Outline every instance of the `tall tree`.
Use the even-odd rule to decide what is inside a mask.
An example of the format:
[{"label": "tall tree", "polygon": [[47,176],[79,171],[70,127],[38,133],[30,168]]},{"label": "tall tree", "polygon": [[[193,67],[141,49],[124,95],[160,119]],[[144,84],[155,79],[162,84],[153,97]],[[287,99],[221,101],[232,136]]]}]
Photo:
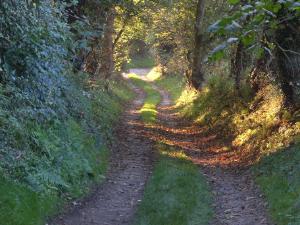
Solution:
[{"label": "tall tree", "polygon": [[204,78],[203,67],[203,48],[204,42],[203,25],[203,21],[205,10],[205,0],[198,0],[196,15],[195,32],[195,43],[193,57],[193,65],[191,79],[190,83],[191,83],[193,87],[197,89],[201,89]]},{"label": "tall tree", "polygon": [[279,11],[278,16],[278,20],[283,21],[276,31],[275,34],[276,52],[276,56],[278,67],[279,78],[281,85],[282,90],[285,95],[285,105],[292,108],[296,103],[299,107],[300,101],[300,65],[300,33],[299,35],[300,27],[299,17],[294,16],[296,13],[290,13],[284,8]]},{"label": "tall tree", "polygon": [[101,61],[96,75],[97,75],[101,78],[108,79],[111,75],[112,74],[114,69],[113,50],[113,40],[114,30],[115,12],[115,8],[113,5],[109,10],[107,15],[106,24],[105,26],[101,49]]}]

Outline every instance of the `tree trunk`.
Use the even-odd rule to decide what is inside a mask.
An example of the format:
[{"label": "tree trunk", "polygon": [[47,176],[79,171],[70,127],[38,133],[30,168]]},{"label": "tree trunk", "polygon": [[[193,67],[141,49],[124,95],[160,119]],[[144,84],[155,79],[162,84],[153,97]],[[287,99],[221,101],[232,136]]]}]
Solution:
[{"label": "tree trunk", "polygon": [[[279,79],[281,86],[283,92],[285,96],[285,105],[288,107],[293,107],[300,104],[300,41],[300,26],[299,17],[296,17],[285,21],[278,29],[276,33],[276,44],[277,49],[276,54],[277,62],[279,73]],[[282,18],[286,18],[286,12],[282,12]]]},{"label": "tree trunk", "polygon": [[203,65],[202,66],[203,60],[203,41],[204,37],[203,32],[203,19],[205,11],[205,0],[198,0],[196,16],[195,31],[195,42],[193,58],[193,65],[191,78],[190,82],[194,88],[199,89],[201,89],[204,80]]},{"label": "tree trunk", "polygon": [[243,59],[245,55],[244,54],[244,47],[242,42],[240,41],[238,44],[232,57],[231,66],[231,75],[233,78],[235,83],[235,87],[238,92],[240,91],[240,84],[241,78],[243,71]]},{"label": "tree trunk", "polygon": [[[79,0],[77,4],[70,7],[66,8],[66,12],[68,13],[68,23],[71,24],[76,21],[82,16],[83,12],[84,5],[86,4],[86,0]],[[68,3],[70,3],[70,0],[65,1]]]},{"label": "tree trunk", "polygon": [[102,43],[101,54],[101,61],[96,75],[97,75],[101,78],[108,79],[111,75],[113,72],[114,67],[113,52],[113,43],[114,27],[115,13],[115,9],[113,6],[108,12],[105,29],[104,30],[104,35]]}]

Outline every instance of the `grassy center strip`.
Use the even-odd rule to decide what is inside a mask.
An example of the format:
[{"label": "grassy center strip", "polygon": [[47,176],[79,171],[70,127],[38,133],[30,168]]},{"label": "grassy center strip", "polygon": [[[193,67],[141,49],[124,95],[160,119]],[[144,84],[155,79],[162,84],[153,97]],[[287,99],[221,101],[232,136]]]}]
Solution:
[{"label": "grassy center strip", "polygon": [[133,82],[136,85],[144,90],[147,96],[146,97],[145,102],[143,106],[140,110],[140,114],[143,121],[148,124],[151,124],[155,122],[157,117],[157,105],[161,102],[161,98],[160,94],[156,91],[150,83],[141,79],[137,76],[131,73],[130,78]]},{"label": "grassy center strip", "polygon": [[[148,183],[145,192],[144,198],[139,206],[137,215],[134,224],[139,225],[197,225],[208,224],[211,219],[213,214],[212,205],[212,197],[205,179],[200,173],[198,167],[191,162],[184,152],[162,143],[157,143],[155,147],[159,154],[159,158],[155,165],[153,174]],[[142,119],[146,123],[155,123],[157,113],[156,106],[161,100],[159,93],[152,88],[151,84],[134,77],[134,83],[145,90],[147,97],[144,105],[140,111]]]}]

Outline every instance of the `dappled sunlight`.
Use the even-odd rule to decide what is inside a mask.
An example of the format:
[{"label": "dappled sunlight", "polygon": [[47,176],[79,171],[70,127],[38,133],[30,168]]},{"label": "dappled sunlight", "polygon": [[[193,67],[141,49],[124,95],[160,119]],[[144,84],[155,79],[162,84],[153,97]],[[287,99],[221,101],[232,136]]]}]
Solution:
[{"label": "dappled sunlight", "polygon": [[165,156],[176,159],[189,160],[191,159],[186,155],[184,151],[178,151],[172,150],[174,151],[166,150],[160,150],[160,153]]},{"label": "dappled sunlight", "polygon": [[[226,102],[236,98],[234,93],[229,91],[227,95],[216,80],[211,83],[212,87],[216,86],[220,89],[215,89],[206,88],[200,93],[190,88],[185,88],[177,100],[175,105],[165,104],[159,105],[158,96],[159,91],[150,81],[155,80],[156,72],[154,68],[143,75],[131,74],[129,76],[133,81],[142,86],[147,93],[147,98],[144,104],[138,112],[143,119],[144,123],[132,121],[132,125],[141,127],[143,131],[141,134],[150,140],[162,143],[175,148],[182,149],[187,157],[196,164],[208,166],[234,166],[249,165],[255,163],[262,156],[272,151],[285,147],[300,130],[296,126],[285,122],[280,118],[281,116],[283,99],[281,94],[276,87],[270,85],[261,90],[250,104],[253,111],[245,110],[244,106],[238,103],[231,107]],[[216,97],[222,93],[226,98],[220,102],[216,101]],[[187,117],[191,121],[186,121],[183,117]],[[219,117],[219,121],[214,119]],[[232,87],[229,85],[224,88]]]},{"label": "dappled sunlight", "polygon": [[234,146],[241,146],[248,142],[254,135],[258,132],[257,129],[250,129],[246,130],[244,133],[237,135],[237,136],[233,142],[232,142]]},{"label": "dappled sunlight", "polygon": [[152,82],[158,80],[161,76],[162,75],[161,72],[161,68],[159,67],[155,67],[149,72],[148,72],[147,76],[146,74],[147,80]]},{"label": "dappled sunlight", "polygon": [[[146,123],[135,121],[129,121],[128,124],[138,127],[137,130],[142,130],[140,134],[150,140],[164,144],[182,150],[172,152],[166,151],[162,151],[162,154],[172,158],[179,158],[189,160],[196,164],[208,166],[228,166],[233,164],[231,163],[240,163],[243,157],[238,157],[236,153],[232,148],[228,147],[224,144],[224,139],[221,143],[220,138],[217,134],[210,133],[207,128],[191,124],[186,121],[182,123],[178,121],[179,117],[167,118],[171,114],[160,113],[160,119],[163,118],[159,123]],[[174,119],[176,123],[168,124]]]},{"label": "dappled sunlight", "polygon": [[236,112],[232,120],[236,134],[232,142],[232,146],[238,147],[245,155],[250,156],[256,154],[256,161],[265,155],[275,152],[287,146],[300,131],[297,127],[297,123],[288,122],[292,119],[292,115],[283,111],[283,103],[284,99],[280,90],[275,85],[268,85],[259,91],[250,106],[251,111],[244,111]]},{"label": "dappled sunlight", "polygon": [[181,94],[178,100],[177,101],[176,105],[177,107],[184,106],[189,105],[187,104],[192,104],[195,99],[196,99],[198,95],[197,91],[191,88],[188,88],[184,90]]},{"label": "dappled sunlight", "polygon": [[[236,146],[234,145],[232,140],[213,133],[206,127],[199,126],[186,122],[182,123],[175,118],[168,119],[168,114],[163,114],[164,120],[160,121],[160,125],[156,124],[146,125],[142,123],[136,123],[136,125],[144,127],[143,135],[149,139],[158,142],[180,149],[182,149],[187,159],[198,165],[207,166],[237,166],[253,164],[257,159],[258,152],[252,151],[245,147],[241,149],[237,148],[252,137],[252,132],[247,133],[247,135],[241,135],[235,142]],[[176,119],[176,124],[169,124],[170,120]],[[237,140],[240,140],[239,144]]]},{"label": "dappled sunlight", "polygon": [[154,67],[152,68],[137,68],[131,69],[130,68],[129,73],[123,73],[122,76],[126,79],[140,79],[144,81],[151,82],[155,81],[161,77],[161,69],[158,67]]}]

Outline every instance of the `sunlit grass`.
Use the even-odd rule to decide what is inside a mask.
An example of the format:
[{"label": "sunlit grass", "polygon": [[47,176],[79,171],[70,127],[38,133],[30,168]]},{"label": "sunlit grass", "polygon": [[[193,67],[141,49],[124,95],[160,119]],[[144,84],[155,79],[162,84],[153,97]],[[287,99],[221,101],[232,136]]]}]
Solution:
[{"label": "sunlit grass", "polygon": [[[169,93],[171,97],[173,102],[176,103],[178,102],[186,85],[186,81],[184,77],[179,75],[171,75],[169,76],[163,76],[165,77],[160,76],[159,78],[155,80],[156,84],[164,89]],[[191,97],[191,96],[185,96],[189,98],[190,101]]]},{"label": "sunlit grass", "polygon": [[137,57],[130,59],[129,63],[126,65],[126,69],[141,68],[150,68],[155,67],[156,64],[155,59],[151,56],[139,56],[141,57]]},{"label": "sunlit grass", "polygon": [[154,82],[152,81],[157,81],[160,77],[161,79],[161,72],[159,67],[155,67],[146,75],[148,76],[146,76],[148,80]]},{"label": "sunlit grass", "polygon": [[189,160],[189,157],[182,151],[171,151],[161,150],[160,153],[165,156],[172,158],[177,159]]}]

